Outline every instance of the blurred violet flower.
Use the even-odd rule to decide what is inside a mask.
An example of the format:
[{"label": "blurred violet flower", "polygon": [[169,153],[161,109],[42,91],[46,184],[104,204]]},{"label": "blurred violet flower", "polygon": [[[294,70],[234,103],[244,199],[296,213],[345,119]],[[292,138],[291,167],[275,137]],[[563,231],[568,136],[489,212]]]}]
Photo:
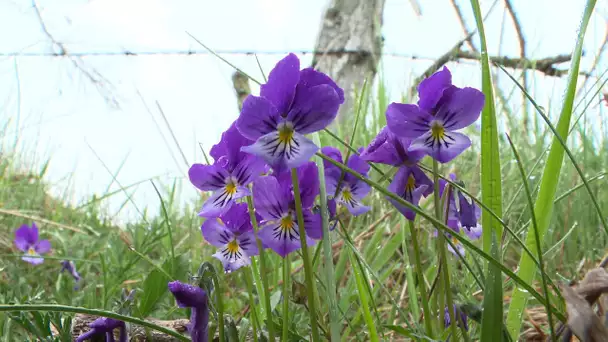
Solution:
[{"label": "blurred violet flower", "polygon": [[17,231],[16,229],[14,243],[18,249],[26,254],[21,259],[35,265],[40,264],[44,262],[44,258],[40,257],[40,255],[47,253],[51,250],[51,243],[47,240],[39,240],[39,230],[34,222],[30,228],[28,225],[22,225]]},{"label": "blurred violet flower", "polygon": [[[466,234],[473,240],[478,239],[481,235],[481,227],[478,222],[481,215],[481,211],[478,205],[470,198],[454,187],[449,187],[447,204],[448,202],[448,215],[447,226],[460,233],[460,228],[464,229]],[[439,183],[440,191],[440,196],[443,196],[445,189],[448,184],[446,180],[440,179]],[[464,183],[457,180],[456,176],[454,174],[450,174],[450,180],[464,188]]]},{"label": "blurred violet flower", "polygon": [[82,342],[86,340],[95,338],[97,337],[106,336],[106,342],[114,342],[115,340],[113,332],[114,329],[118,328],[120,329],[119,338],[119,342],[127,342],[128,338],[126,330],[126,326],[124,322],[119,320],[114,319],[105,317],[100,317],[94,321],[89,324],[90,330],[77,338],[75,342]]},{"label": "blurred violet flower", "polygon": [[[392,192],[414,205],[418,205],[419,201],[422,196],[426,197],[433,192],[433,183],[417,165],[417,163],[426,153],[419,151],[409,151],[411,140],[399,137],[394,134],[385,126],[370,144],[361,154],[361,159],[371,162],[386,164],[400,167],[388,188]],[[415,212],[392,199],[386,198],[409,220],[415,220]]]},{"label": "blurred violet flower", "polygon": [[415,164],[427,154],[422,151],[408,151],[412,140],[399,137],[392,133],[386,125],[365,149],[360,154],[361,159],[370,162],[378,163],[395,166],[411,166]]},{"label": "blurred violet flower", "polygon": [[259,253],[256,242],[248,210],[246,203],[238,203],[231,206],[231,208],[218,218],[208,218],[201,227],[201,231],[206,241],[220,249],[213,256],[221,261],[224,267],[225,272],[228,273],[250,264],[250,257]]},{"label": "blurred violet flower", "polygon": [[465,253],[465,250],[463,244],[451,234],[447,234],[447,236],[453,244],[456,249],[456,251],[449,243],[447,246],[448,251],[457,257],[464,257]]},{"label": "blurred violet flower", "polygon": [[[460,316],[457,323],[459,326],[462,322],[464,330],[468,331],[469,327],[468,326],[468,317],[462,310],[461,311],[455,303],[453,307],[452,317],[457,317],[458,314]],[[444,327],[446,328],[450,326],[451,324],[450,313],[448,308],[446,305],[444,312]]]},{"label": "blurred violet flower", "polygon": [[[446,234],[446,236],[455,246],[456,250],[450,245],[447,246],[449,251],[456,256],[464,257],[465,250],[461,242],[452,235],[458,234],[463,230],[470,240],[476,240],[480,238],[482,233],[482,228],[478,221],[481,214],[480,209],[476,203],[471,199],[467,198],[464,194],[454,187],[447,187],[448,182],[440,178],[439,183],[440,196],[443,197],[446,189],[449,189],[447,194],[448,198],[446,202],[448,206],[447,211],[447,226],[455,232],[452,234]],[[450,180],[464,188],[464,183],[458,180],[454,174],[450,174]],[[437,231],[435,231],[434,236],[437,236]]]},{"label": "blurred violet flower", "polygon": [[344,93],[330,77],[309,67],[300,71],[300,62],[297,56],[292,53],[279,61],[269,75],[267,83],[261,86],[260,96],[248,96],[243,103],[243,107],[237,122],[238,129],[246,137],[256,142],[241,150],[262,157],[278,175],[288,169],[298,167],[305,163],[319,148],[304,135],[321,130],[330,124],[336,116],[340,105],[344,102]]},{"label": "blurred violet flower", "polygon": [[[330,200],[335,200],[334,203],[329,204],[330,213],[335,215],[336,209],[330,207],[340,204],[346,207],[351,214],[355,216],[365,213],[372,208],[362,205],[361,200],[368,194],[371,189],[369,185],[348,173],[343,174],[341,169],[327,161],[324,160],[324,165],[327,189],[328,196],[330,196]],[[346,165],[366,178],[370,166],[356,154],[352,154],[349,158]],[[343,164],[341,152],[336,148],[328,146],[322,148],[322,153]],[[333,198],[336,193],[338,194]]]},{"label": "blurred violet flower", "polygon": [[[387,189],[412,204],[417,206],[422,196],[426,197],[433,192],[433,183],[418,166],[402,166],[397,172],[391,183]],[[402,205],[393,199],[386,197],[393,205],[400,212],[410,221],[414,221],[415,217],[415,212],[409,208]]]},{"label": "blurred violet flower", "polygon": [[[286,172],[277,177],[269,176],[258,178],[253,185],[255,211],[262,217],[261,228],[257,235],[265,246],[270,248],[282,257],[300,248],[300,237],[296,214],[295,202],[290,173]],[[309,246],[314,245],[316,239],[321,239],[322,233],[320,215],[311,210],[315,199],[319,192],[318,170],[314,162],[308,162],[297,169],[301,198],[307,242]]]},{"label": "blurred violet flower", "polygon": [[82,279],[78,272],[77,273],[76,267],[73,261],[67,260],[65,260],[61,262],[62,267],[59,273],[64,273],[62,272],[66,271],[72,276],[74,280],[77,284],[74,287],[74,289],[78,289],[78,282]]},{"label": "blurred violet flower", "polygon": [[205,217],[218,217],[227,211],[236,199],[251,195],[247,185],[264,172],[265,165],[263,161],[255,156],[240,151],[241,147],[254,143],[241,135],[233,122],[229,129],[223,133],[220,143],[213,146],[210,152],[215,161],[213,165],[193,164],[189,171],[189,177],[192,184],[202,191],[213,191],[212,196],[204,203],[199,215]]},{"label": "blurred violet flower", "polygon": [[178,307],[183,308],[191,308],[190,322],[187,327],[189,333],[193,342],[208,342],[208,331],[207,333],[209,317],[208,297],[206,292],[199,287],[177,281],[168,282],[168,288],[176,300]]},{"label": "blurred violet flower", "polygon": [[479,118],[485,99],[483,93],[473,88],[459,88],[453,85],[450,71],[445,66],[443,69],[424,80],[418,85],[419,100],[417,105],[393,103],[388,106],[386,114],[388,127],[395,135],[405,138],[414,139],[409,147],[409,151],[420,151],[426,153],[439,162],[444,163],[449,162],[471,145],[470,139],[465,135],[456,131],[471,125]]}]

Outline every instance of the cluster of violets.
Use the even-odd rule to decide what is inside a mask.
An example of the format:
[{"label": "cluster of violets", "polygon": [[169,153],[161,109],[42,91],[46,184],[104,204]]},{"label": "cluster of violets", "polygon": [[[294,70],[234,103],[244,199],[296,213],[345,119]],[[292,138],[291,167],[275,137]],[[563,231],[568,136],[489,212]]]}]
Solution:
[{"label": "cluster of violets", "polygon": [[[222,262],[225,272],[229,273],[250,264],[250,257],[259,254],[252,219],[259,223],[257,235],[263,248],[270,248],[283,258],[301,247],[301,238],[311,245],[322,238],[321,216],[313,209],[319,190],[318,168],[309,160],[320,148],[304,135],[322,130],[334,120],[344,99],[344,92],[328,76],[311,68],[300,70],[300,62],[294,54],[289,54],[276,65],[269,75],[267,83],[261,86],[260,96],[250,96],[245,100],[239,117],[222,135],[220,142],[212,147],[210,154],[214,161],[211,165],[195,164],[189,170],[190,181],[201,191],[213,192],[200,209],[199,216],[206,218],[200,229],[205,240],[219,249],[213,256]],[[367,178],[371,162],[390,165],[399,168],[387,189],[417,207],[421,198],[433,193],[434,183],[417,164],[427,155],[441,163],[448,163],[471,145],[470,139],[458,131],[474,123],[478,118],[484,104],[484,96],[479,90],[453,86],[449,69],[444,68],[418,85],[419,100],[417,104],[391,103],[386,112],[387,124],[366,148],[362,148],[344,160],[339,149],[329,146],[321,148],[320,152]],[[339,208],[344,208],[354,216],[363,214],[372,209],[361,202],[371,189],[367,183],[324,160],[328,208],[331,218],[335,217]],[[439,181],[440,196],[446,198],[447,225],[456,235],[463,231],[473,240],[481,237],[480,209],[470,198],[443,180]],[[208,294],[200,287],[175,281],[167,284],[179,307],[191,309],[189,333],[193,341],[207,341],[208,309]],[[37,226],[22,226],[16,231],[15,246],[24,253],[23,260],[33,264],[43,263],[41,255],[51,250],[49,240],[39,240]],[[120,341],[127,341],[126,323],[110,318],[100,318],[90,324],[91,330],[79,337],[77,342],[104,335],[107,341],[114,341],[113,330],[120,329]],[[296,201],[291,171],[296,170],[303,216],[305,236],[301,237],[296,213]],[[409,220],[415,220],[415,212],[387,197],[394,207]],[[68,271],[78,282],[81,278],[72,261],[63,261],[61,272]],[[457,249],[449,248],[452,253],[463,257],[465,249],[454,239]],[[242,199],[253,196],[253,213]],[[452,173],[449,180],[464,187]],[[460,320],[467,326],[466,316],[460,312]],[[446,307],[446,327],[450,316]]]},{"label": "cluster of violets", "polygon": [[[311,68],[300,70],[300,63],[296,55],[290,54],[276,64],[269,75],[267,83],[261,86],[260,96],[247,96],[238,119],[222,135],[220,142],[212,147],[210,154],[214,161],[211,165],[195,164],[189,170],[189,179],[199,190],[213,192],[203,205],[198,215],[206,219],[201,228],[203,238],[219,249],[214,256],[221,261],[227,273],[249,264],[250,257],[259,254],[251,219],[255,218],[261,227],[257,235],[264,248],[270,248],[283,258],[300,247],[300,232],[296,216],[295,200],[290,170],[296,168],[303,212],[305,238],[309,246],[322,238],[321,217],[313,208],[319,189],[318,170],[311,158],[320,148],[304,135],[323,130],[335,119],[340,105],[344,102],[344,92],[328,76]],[[414,205],[433,192],[433,182],[417,164],[427,154],[442,164],[451,161],[471,145],[470,139],[458,131],[474,123],[478,118],[484,104],[484,95],[478,90],[471,88],[459,88],[452,85],[450,71],[445,68],[421,82],[418,88],[419,100],[416,105],[393,103],[386,110],[387,125],[370,144],[344,160],[339,149],[329,146],[319,150],[325,155],[367,177],[372,162],[399,167],[388,189]],[[330,216],[335,216],[339,207],[345,208],[353,215],[362,215],[371,209],[361,202],[370,191],[369,184],[324,160]],[[448,189],[448,226],[458,233],[463,229],[472,240],[480,237],[481,228],[478,224],[479,208],[472,200],[441,179],[441,193]],[[409,220],[415,220],[415,212],[393,200],[387,199]],[[242,198],[253,195],[253,216]],[[454,254],[463,255],[464,249],[459,245],[458,252],[449,247]]]}]

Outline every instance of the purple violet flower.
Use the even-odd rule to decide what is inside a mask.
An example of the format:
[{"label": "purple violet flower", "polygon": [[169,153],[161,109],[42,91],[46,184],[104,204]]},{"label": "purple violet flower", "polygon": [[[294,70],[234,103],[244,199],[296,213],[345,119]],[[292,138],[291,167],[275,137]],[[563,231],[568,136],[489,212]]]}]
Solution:
[{"label": "purple violet flower", "polygon": [[128,338],[126,330],[126,326],[124,322],[119,320],[114,319],[105,317],[100,317],[94,321],[89,324],[90,330],[77,338],[76,342],[82,342],[89,339],[100,336],[106,336],[106,342],[114,342],[115,340],[113,332],[114,329],[119,328],[120,330],[119,338],[119,342],[127,342]]},{"label": "purple violet flower", "polygon": [[[461,310],[460,310],[456,304],[454,304],[454,309],[452,313],[452,317],[453,316],[459,315],[460,317],[457,323],[459,326],[462,322],[464,330],[468,331],[469,327],[468,326],[468,318],[466,314]],[[451,325],[451,322],[449,310],[447,306],[446,305],[444,312],[444,327],[447,328]]]},{"label": "purple violet flower", "polygon": [[462,243],[451,234],[447,234],[447,239],[448,237],[456,248],[456,251],[449,243],[447,246],[448,251],[457,257],[464,257],[466,252],[466,251]]},{"label": "purple violet flower", "polygon": [[[261,227],[258,236],[265,246],[270,248],[282,257],[300,248],[300,235],[296,215],[295,202],[291,180],[290,173],[286,172],[277,177],[271,176],[259,177],[253,185],[255,211],[262,217]],[[307,242],[309,246],[314,245],[316,239],[321,239],[322,233],[320,215],[312,212],[314,201],[319,192],[318,171],[315,162],[308,162],[297,169]]]},{"label": "purple violet flower", "polygon": [[168,282],[168,287],[176,300],[178,307],[183,308],[187,307],[191,308],[190,322],[187,328],[193,342],[208,342],[208,332],[207,334],[209,316],[208,299],[207,293],[199,287],[177,281]]},{"label": "purple violet flower", "polygon": [[[336,204],[340,204],[346,207],[353,216],[362,214],[370,210],[370,207],[362,205],[361,201],[369,192],[371,188],[368,184],[348,173],[344,173],[342,180],[342,170],[329,162],[324,161],[325,173],[327,188],[327,192],[331,198],[338,192],[335,198],[336,203],[329,204],[330,208]],[[352,154],[347,161],[347,166],[357,172],[366,177],[369,170],[370,166],[356,154]],[[343,164],[341,152],[336,148],[328,146],[322,148],[322,153]],[[337,209],[333,207],[333,215]]]},{"label": "purple violet flower", "polygon": [[[447,225],[457,232],[460,232],[460,227],[464,229],[466,234],[473,240],[478,239],[481,235],[481,227],[478,223],[481,213],[479,206],[471,199],[466,197],[460,190],[450,186],[448,202],[448,218]],[[440,196],[443,196],[444,191],[448,183],[442,179],[439,182],[440,192]],[[462,188],[465,184],[458,181],[454,174],[450,174],[450,180],[453,182],[459,184]]]},{"label": "purple violet flower", "polygon": [[255,156],[242,152],[240,148],[253,142],[242,136],[237,129],[234,122],[229,129],[222,134],[221,141],[212,148],[210,152],[215,161],[213,165],[193,164],[189,171],[189,177],[192,184],[202,191],[214,191],[213,195],[204,203],[199,215],[205,217],[218,217],[227,211],[236,199],[251,195],[247,185],[260,175],[264,170],[265,165],[263,161]]},{"label": "purple violet flower", "polygon": [[483,93],[473,88],[459,88],[453,85],[450,71],[445,66],[442,70],[422,81],[418,87],[419,97],[418,105],[393,103],[388,106],[386,114],[388,127],[395,135],[405,138],[414,139],[409,147],[409,151],[423,151],[439,162],[444,163],[449,162],[471,145],[470,139],[465,135],[456,131],[469,126],[478,119],[485,100]]},{"label": "purple violet flower", "polygon": [[[426,197],[433,192],[433,183],[419,167],[415,165],[410,166],[402,166],[397,172],[391,183],[388,187],[388,190],[396,194],[403,199],[417,206],[422,196]],[[396,201],[388,197],[387,198],[393,205],[400,212],[410,221],[414,221],[415,217],[415,212],[409,208],[400,204]]]},{"label": "purple violet flower", "polygon": [[[478,221],[481,213],[479,208],[475,202],[466,198],[464,194],[454,187],[450,187],[447,202],[448,207],[447,209],[448,215],[447,222],[447,226],[452,229],[455,233],[446,235],[453,243],[457,251],[448,244],[448,250],[457,257],[465,255],[465,249],[461,242],[455,238],[453,234],[459,234],[463,230],[470,240],[476,240],[480,238],[482,233],[482,228]],[[439,183],[440,196],[443,197],[448,182],[440,178]],[[451,181],[458,184],[463,187],[465,183],[459,182],[454,174],[450,174]],[[437,236],[437,231],[435,231],[433,236]]]},{"label": "purple violet flower", "polygon": [[74,280],[77,284],[73,287],[76,291],[78,288],[78,282],[82,279],[78,272],[77,273],[76,267],[74,262],[69,260],[65,260],[61,262],[62,267],[59,273],[64,273],[62,272],[66,271],[72,276]]},{"label": "purple violet flower", "polygon": [[14,243],[18,249],[26,254],[21,259],[35,265],[40,264],[44,262],[44,258],[40,257],[40,255],[47,253],[51,250],[51,243],[47,240],[39,240],[39,230],[34,222],[30,228],[28,225],[22,225],[17,231],[16,229]]},{"label": "purple violet flower", "polygon": [[208,218],[201,227],[201,231],[206,241],[220,249],[213,256],[221,261],[224,267],[225,272],[228,273],[250,264],[250,257],[259,253],[256,242],[246,203],[236,203],[219,218]]},{"label": "purple violet flower", "polygon": [[409,166],[414,165],[427,154],[426,152],[418,151],[408,151],[412,140],[411,139],[401,138],[392,133],[386,125],[362,152],[359,156],[365,161],[390,165],[397,166],[405,165]]},{"label": "purple violet flower", "polygon": [[[422,196],[426,197],[432,193],[433,189],[433,183],[417,165],[417,162],[424,157],[425,153],[418,151],[409,151],[411,139],[401,138],[392,133],[387,127],[384,127],[365,150],[361,153],[360,158],[366,161],[391,165],[400,167],[388,189],[414,205],[418,205],[419,201]],[[391,199],[387,198],[408,220],[415,220],[415,212]]]},{"label": "purple violet flower", "polygon": [[261,157],[270,165],[277,174],[282,173],[285,169],[297,168],[308,160],[319,148],[304,135],[323,129],[333,121],[337,114],[339,106],[344,102],[344,92],[328,76],[311,68],[300,70],[300,62],[297,56],[292,53],[279,61],[269,75],[267,83],[261,86],[260,96],[248,96],[243,103],[243,107],[237,122],[237,127],[244,136],[256,142],[241,150]]}]

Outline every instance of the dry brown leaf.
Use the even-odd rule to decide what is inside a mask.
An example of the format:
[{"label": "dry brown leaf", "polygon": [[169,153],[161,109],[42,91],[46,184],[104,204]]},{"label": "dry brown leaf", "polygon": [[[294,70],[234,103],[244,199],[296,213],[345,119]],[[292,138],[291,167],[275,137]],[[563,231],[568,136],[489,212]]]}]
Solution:
[{"label": "dry brown leaf", "polygon": [[573,289],[567,286],[562,286],[561,290],[566,303],[566,308],[568,315],[568,319],[567,324],[574,334],[583,342],[601,342],[608,341],[608,331],[585,298],[579,294]]}]

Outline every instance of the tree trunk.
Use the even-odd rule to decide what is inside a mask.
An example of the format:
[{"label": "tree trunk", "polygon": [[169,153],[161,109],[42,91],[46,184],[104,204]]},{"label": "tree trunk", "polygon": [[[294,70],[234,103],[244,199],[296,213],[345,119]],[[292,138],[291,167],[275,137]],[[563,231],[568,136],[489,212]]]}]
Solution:
[{"label": "tree trunk", "polygon": [[365,79],[371,84],[377,71],[377,66],[380,59],[383,39],[381,34],[382,22],[382,16],[385,0],[331,0],[330,4],[325,13],[317,39],[312,65],[315,69],[325,73],[332,77],[345,92],[345,102],[341,107],[338,118],[342,120],[352,114],[354,103],[354,89],[361,89]]}]

